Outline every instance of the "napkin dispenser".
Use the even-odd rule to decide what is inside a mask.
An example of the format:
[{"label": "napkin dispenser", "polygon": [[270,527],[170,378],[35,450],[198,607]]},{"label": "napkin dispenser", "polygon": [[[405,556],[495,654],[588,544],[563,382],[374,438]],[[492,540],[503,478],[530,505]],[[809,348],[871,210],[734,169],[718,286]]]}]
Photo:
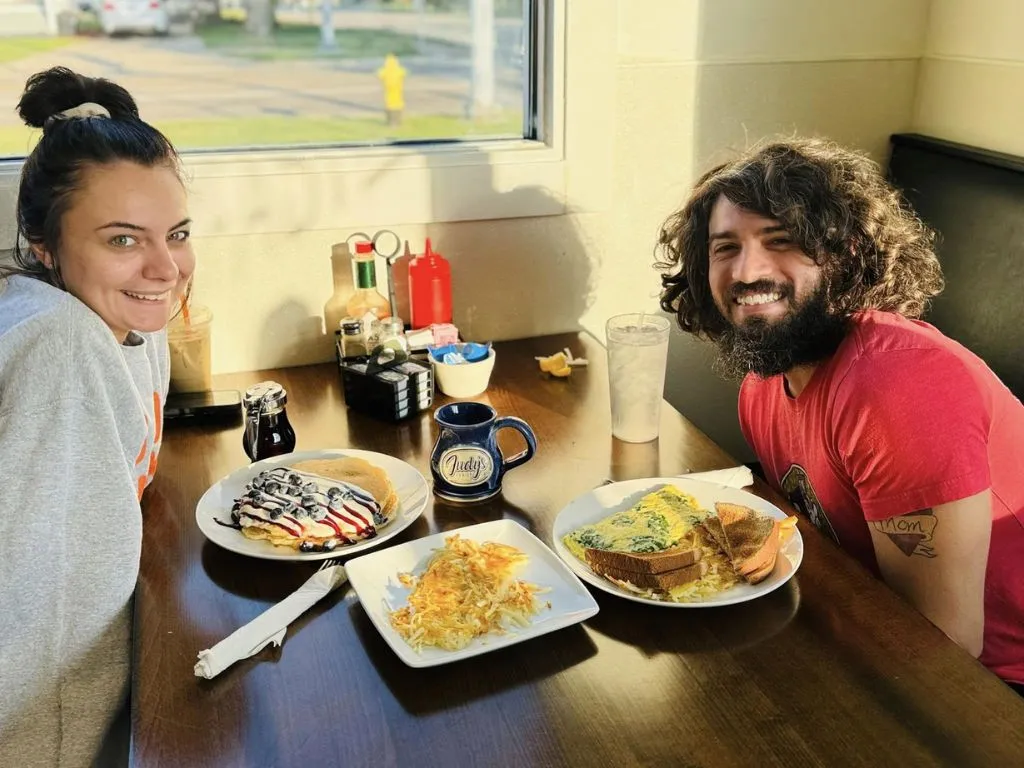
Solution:
[{"label": "napkin dispenser", "polygon": [[376,357],[343,358],[338,348],[338,362],[346,405],[353,410],[364,413],[384,421],[397,422],[415,415],[431,407],[434,393],[433,371],[429,366],[405,357],[387,360]]}]

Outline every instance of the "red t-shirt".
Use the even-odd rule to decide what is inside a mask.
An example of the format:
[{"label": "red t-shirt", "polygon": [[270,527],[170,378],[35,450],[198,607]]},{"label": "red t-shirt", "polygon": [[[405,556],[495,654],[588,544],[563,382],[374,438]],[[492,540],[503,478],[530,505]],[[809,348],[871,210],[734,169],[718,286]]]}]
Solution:
[{"label": "red t-shirt", "polygon": [[[969,497],[990,488],[992,501],[992,533],[986,574],[984,648],[980,661],[1002,678],[1024,684],[1024,406],[978,357],[928,324],[892,313],[869,311],[854,315],[850,332],[832,357],[818,366],[810,382],[796,399],[787,395],[783,375],[763,379],[750,374],[742,384],[739,401],[740,423],[745,436],[759,458],[769,481],[819,528],[875,573],[879,573],[868,524]],[[912,551],[921,539],[911,535],[902,541]]]}]

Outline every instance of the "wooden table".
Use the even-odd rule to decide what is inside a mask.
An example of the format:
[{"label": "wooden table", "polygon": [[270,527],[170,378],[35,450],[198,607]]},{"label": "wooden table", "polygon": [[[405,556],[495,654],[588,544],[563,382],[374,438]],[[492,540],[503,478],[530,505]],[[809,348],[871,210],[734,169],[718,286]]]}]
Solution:
[{"label": "wooden table", "polygon": [[[132,764],[139,766],[274,766],[737,766],[1021,765],[1024,760],[1024,701],[802,520],[806,552],[800,572],[782,589],[750,603],[714,609],[668,609],[639,604],[594,591],[601,612],[583,624],[455,664],[419,670],[406,667],[385,644],[347,585],[324,600],[290,626],[283,646],[237,664],[211,682],[193,677],[195,656],[288,595],[315,571],[315,563],[284,564],[237,556],[206,541],[193,521],[196,501],[210,484],[245,464],[240,429],[190,428],[168,429],[155,482],[144,499],[144,537],[136,613]],[[541,448],[531,462],[506,476],[503,495],[465,508],[436,501],[395,543],[500,517],[517,520],[549,543],[554,516],[568,501],[606,481],[727,467],[731,459],[666,403],[660,442],[634,446],[611,439],[604,351],[590,336],[573,334],[500,344],[487,401],[501,413],[522,416],[534,427]],[[388,453],[413,464],[429,478],[428,460],[435,432],[429,413],[395,427],[346,411],[334,365],[219,376],[216,387],[240,388],[269,377],[286,385],[298,450],[353,446]],[[592,362],[566,379],[546,378],[532,359],[568,346]],[[513,434],[505,451],[518,449]],[[758,490],[782,505],[769,489]]]}]

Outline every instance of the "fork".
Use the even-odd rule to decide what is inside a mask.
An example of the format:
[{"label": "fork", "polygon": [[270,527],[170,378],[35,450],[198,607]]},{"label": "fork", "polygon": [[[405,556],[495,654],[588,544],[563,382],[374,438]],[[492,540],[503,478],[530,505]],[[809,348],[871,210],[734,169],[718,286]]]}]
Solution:
[{"label": "fork", "polygon": [[342,565],[342,561],[340,557],[331,558],[321,561],[317,569],[317,572],[324,570],[330,567]]}]

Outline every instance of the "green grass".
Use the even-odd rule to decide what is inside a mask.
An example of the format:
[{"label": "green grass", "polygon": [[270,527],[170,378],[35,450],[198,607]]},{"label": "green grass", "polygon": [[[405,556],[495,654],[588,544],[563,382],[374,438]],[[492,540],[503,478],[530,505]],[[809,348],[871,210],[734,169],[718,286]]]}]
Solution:
[{"label": "green grass", "polygon": [[[337,48],[333,49],[320,49],[320,27],[300,25],[281,25],[276,28],[271,41],[264,43],[255,40],[246,33],[242,23],[223,21],[198,26],[196,32],[209,51],[256,61],[268,61],[322,58],[356,59],[361,58],[382,58],[390,52],[400,57],[415,55],[420,52],[415,37],[384,29],[336,29]],[[433,48],[441,43],[430,41]]]},{"label": "green grass", "polygon": [[[427,115],[408,115],[399,127],[387,127],[383,118],[279,117],[241,118],[214,120],[169,121],[156,124],[180,150],[197,149],[238,148],[255,146],[358,142],[412,139],[435,139],[521,135],[521,116],[514,112],[483,120],[471,121],[449,116]],[[38,138],[39,132],[20,126],[0,126],[0,157],[25,156]]]},{"label": "green grass", "polygon": [[12,37],[8,38],[0,37],[0,64],[12,62],[32,55],[45,52],[63,47],[75,41],[74,37]]}]

